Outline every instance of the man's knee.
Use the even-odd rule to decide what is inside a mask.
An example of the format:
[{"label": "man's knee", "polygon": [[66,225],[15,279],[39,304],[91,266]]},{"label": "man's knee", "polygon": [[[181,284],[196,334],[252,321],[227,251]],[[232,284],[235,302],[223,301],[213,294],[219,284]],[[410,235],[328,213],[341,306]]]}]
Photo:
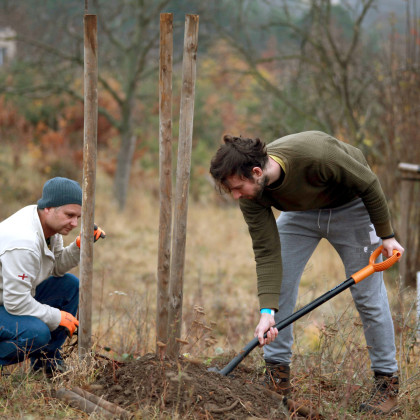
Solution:
[{"label": "man's knee", "polygon": [[61,307],[59,304],[59,309],[70,313],[75,316],[76,315],[79,303],[79,279],[74,275],[70,273],[67,273],[60,279],[61,289],[65,296],[65,299],[61,303]]},{"label": "man's knee", "polygon": [[39,347],[49,342],[51,337],[51,333],[48,327],[44,322],[37,318],[32,316],[10,316],[1,328],[0,341],[2,343],[14,343],[22,347],[26,345],[26,343],[32,343]]},{"label": "man's knee", "polygon": [[356,308],[361,315],[365,321],[371,321],[376,323],[378,322],[382,322],[384,318],[388,318],[390,314],[389,304],[387,299],[377,299],[376,296],[368,295],[363,295],[354,300]]},{"label": "man's knee", "polygon": [[79,279],[74,275],[70,273],[66,273],[61,279],[62,282],[66,283],[67,286],[72,289],[79,289]]},{"label": "man's knee", "polygon": [[74,275],[70,273],[64,274],[64,276],[60,278],[60,288],[66,297],[67,302],[71,302],[73,306],[73,304],[78,305],[79,297],[79,279]]},{"label": "man's knee", "polygon": [[47,345],[51,339],[51,333],[48,327],[45,323],[35,317],[33,320],[34,321],[26,325],[25,333],[19,336],[18,341],[18,346],[26,352],[34,351]]}]

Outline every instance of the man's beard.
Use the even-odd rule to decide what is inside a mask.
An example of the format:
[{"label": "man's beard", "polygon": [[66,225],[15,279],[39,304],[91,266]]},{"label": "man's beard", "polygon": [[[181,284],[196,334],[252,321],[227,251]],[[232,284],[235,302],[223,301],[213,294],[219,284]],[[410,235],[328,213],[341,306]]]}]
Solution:
[{"label": "man's beard", "polygon": [[262,196],[264,192],[265,187],[268,185],[269,181],[269,180],[267,175],[263,175],[261,179],[256,181],[256,184],[257,186],[254,192],[254,199],[260,199]]}]

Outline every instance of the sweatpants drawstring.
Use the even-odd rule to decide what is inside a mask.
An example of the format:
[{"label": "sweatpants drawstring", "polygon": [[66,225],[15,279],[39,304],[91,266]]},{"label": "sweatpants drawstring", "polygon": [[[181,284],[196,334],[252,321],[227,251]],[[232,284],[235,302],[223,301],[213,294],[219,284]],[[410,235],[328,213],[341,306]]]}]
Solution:
[{"label": "sweatpants drawstring", "polygon": [[327,236],[329,232],[329,228],[332,215],[332,211],[330,208],[329,212],[329,216],[327,226]]},{"label": "sweatpants drawstring", "polygon": [[[327,236],[329,233],[329,228],[332,215],[332,209],[329,209],[329,216],[327,224]],[[318,218],[317,225],[318,223],[318,228],[321,229],[320,222],[320,220],[322,209],[320,209],[318,214]]]}]

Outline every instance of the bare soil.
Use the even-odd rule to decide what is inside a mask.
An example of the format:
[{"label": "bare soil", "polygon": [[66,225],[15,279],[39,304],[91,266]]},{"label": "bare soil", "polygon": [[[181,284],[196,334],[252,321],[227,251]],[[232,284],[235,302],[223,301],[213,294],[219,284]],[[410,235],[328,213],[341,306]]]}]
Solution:
[{"label": "bare soil", "polygon": [[[294,407],[292,402],[287,403],[282,396],[271,391],[262,386],[262,372],[256,372],[244,365],[239,365],[228,377],[211,371],[200,361],[182,358],[177,361],[171,361],[166,358],[162,360],[154,354],[148,354],[139,359],[121,364],[109,363],[92,388],[105,399],[118,405],[134,413],[146,407],[154,407],[162,416],[196,419],[240,419],[263,418],[268,419],[305,418],[322,418],[315,415],[306,407]],[[218,368],[222,368],[230,359],[217,361]]]}]

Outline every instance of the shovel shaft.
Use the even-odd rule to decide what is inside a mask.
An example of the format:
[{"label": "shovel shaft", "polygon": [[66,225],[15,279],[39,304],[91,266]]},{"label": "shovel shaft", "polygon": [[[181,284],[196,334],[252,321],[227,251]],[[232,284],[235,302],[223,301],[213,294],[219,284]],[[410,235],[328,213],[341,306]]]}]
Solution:
[{"label": "shovel shaft", "polygon": [[[288,317],[276,323],[274,327],[280,331],[319,306],[351,286],[355,283],[354,279],[351,277],[345,281],[303,307]],[[218,372],[225,376],[227,375],[259,344],[258,338],[254,338],[222,369]],[[263,337],[266,338],[266,332]]]}]

